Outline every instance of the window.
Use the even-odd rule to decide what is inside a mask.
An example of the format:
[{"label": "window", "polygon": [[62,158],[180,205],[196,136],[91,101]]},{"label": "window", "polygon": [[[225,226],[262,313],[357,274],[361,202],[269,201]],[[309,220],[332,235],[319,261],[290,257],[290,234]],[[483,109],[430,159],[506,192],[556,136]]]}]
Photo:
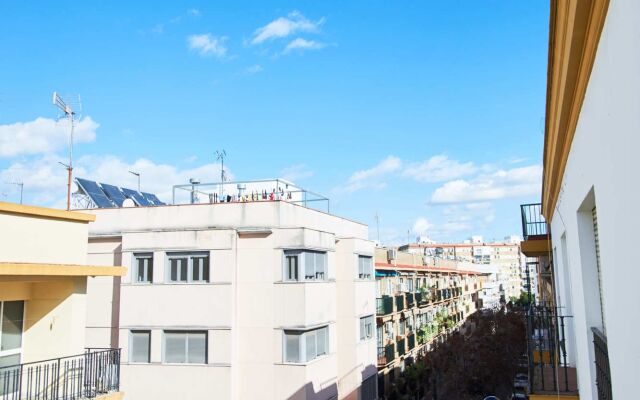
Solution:
[{"label": "window", "polygon": [[24,301],[6,301],[0,303],[0,367],[20,364],[23,328],[24,306]]},{"label": "window", "polygon": [[373,266],[372,257],[359,255],[358,258],[358,279],[365,279],[370,280],[373,276]]},{"label": "window", "polygon": [[405,327],[406,321],[405,319],[401,319],[399,322],[399,335],[401,336],[405,335]]},{"label": "window", "polygon": [[394,332],[394,327],[393,322],[389,321],[385,323],[385,328],[386,338],[389,340],[393,340],[395,335]]},{"label": "window", "polygon": [[132,330],[130,334],[130,362],[135,363],[150,363],[150,331],[146,330]]},{"label": "window", "polygon": [[414,283],[413,278],[408,278],[407,281],[407,286],[406,291],[409,292],[413,292]]},{"label": "window", "polygon": [[134,254],[134,264],[135,282],[142,283],[151,283],[153,280],[153,253],[143,253],[141,254]]},{"label": "window", "polygon": [[178,363],[207,364],[207,333],[203,331],[164,331],[164,363]]},{"label": "window", "polygon": [[284,253],[284,271],[283,276],[285,281],[322,280],[326,280],[327,260],[327,253],[314,251],[286,250]]},{"label": "window", "polygon": [[372,315],[360,318],[360,339],[361,341],[365,340],[370,339],[373,337],[373,317]]},{"label": "window", "polygon": [[168,253],[168,266],[167,276],[169,282],[194,283],[204,283],[209,282],[209,276],[210,272],[209,253]]},{"label": "window", "polygon": [[296,363],[301,363],[308,362],[328,353],[329,342],[328,341],[328,326],[308,331],[284,330],[284,358],[285,362]]}]

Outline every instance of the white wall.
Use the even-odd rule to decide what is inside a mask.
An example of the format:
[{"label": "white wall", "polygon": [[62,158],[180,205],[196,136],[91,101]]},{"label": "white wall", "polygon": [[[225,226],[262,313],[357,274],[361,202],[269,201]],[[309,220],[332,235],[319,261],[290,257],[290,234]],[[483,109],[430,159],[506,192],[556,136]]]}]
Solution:
[{"label": "white wall", "polygon": [[[595,267],[593,233],[590,229],[590,209],[595,204],[597,208],[605,318],[614,399],[637,399],[637,366],[640,359],[640,341],[636,338],[640,327],[638,307],[640,303],[640,293],[637,289],[640,273],[635,252],[640,222],[637,200],[640,196],[637,174],[640,170],[640,53],[637,48],[640,41],[640,2],[628,0],[612,0],[609,7],[596,58],[564,175],[560,194],[551,224],[556,270],[566,272],[570,285],[562,284],[557,287],[566,300],[569,294],[574,318],[575,338],[580,398],[586,400],[596,399],[594,355],[590,327],[599,324],[600,317],[596,277],[592,272]],[[566,254],[563,255],[561,237],[566,234]]]}]

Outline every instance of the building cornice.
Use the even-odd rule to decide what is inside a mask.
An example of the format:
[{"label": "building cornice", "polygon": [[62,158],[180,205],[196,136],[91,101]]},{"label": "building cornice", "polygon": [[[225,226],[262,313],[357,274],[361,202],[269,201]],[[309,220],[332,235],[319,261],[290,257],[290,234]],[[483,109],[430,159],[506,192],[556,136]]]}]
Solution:
[{"label": "building cornice", "polygon": [[0,277],[5,276],[68,276],[124,276],[128,270],[124,267],[120,266],[102,266],[86,265],[64,264],[30,263],[0,262]]},{"label": "building cornice", "polygon": [[554,209],[559,197],[563,176],[572,142],[594,62],[609,3],[609,0],[551,0],[550,15],[545,132],[543,159],[544,166],[542,194],[542,211],[547,221],[551,221]]},{"label": "building cornice", "polygon": [[95,215],[71,211],[67,211],[41,207],[24,205],[4,202],[0,202],[0,214],[10,214],[31,217],[52,219],[86,223],[95,221],[96,217]]}]

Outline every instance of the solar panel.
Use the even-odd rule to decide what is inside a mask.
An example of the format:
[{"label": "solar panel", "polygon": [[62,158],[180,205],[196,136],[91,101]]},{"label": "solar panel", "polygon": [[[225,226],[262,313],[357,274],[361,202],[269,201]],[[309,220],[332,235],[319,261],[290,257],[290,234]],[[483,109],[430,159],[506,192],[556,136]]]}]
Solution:
[{"label": "solar panel", "polygon": [[150,193],[142,192],[141,194],[151,203],[154,205],[165,205],[165,203],[160,200],[156,195]]},{"label": "solar panel", "polygon": [[114,207],[114,203],[107,197],[102,189],[96,182],[83,179],[79,178],[76,178],[76,182],[91,199],[96,206],[100,208],[109,208]]},{"label": "solar panel", "polygon": [[153,205],[143,196],[138,192],[130,189],[124,188],[122,188],[122,191],[125,196],[132,199],[137,205],[142,206],[148,206]]},{"label": "solar panel", "polygon": [[118,187],[109,184],[101,183],[102,188],[105,193],[118,207],[122,207],[123,203],[126,198],[122,193]]}]

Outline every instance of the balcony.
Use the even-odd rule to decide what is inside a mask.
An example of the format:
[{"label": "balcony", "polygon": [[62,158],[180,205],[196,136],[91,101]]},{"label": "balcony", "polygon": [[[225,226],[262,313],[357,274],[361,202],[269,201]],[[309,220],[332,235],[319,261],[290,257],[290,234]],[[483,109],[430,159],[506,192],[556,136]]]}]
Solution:
[{"label": "balcony", "polygon": [[414,295],[412,292],[408,292],[405,294],[407,303],[407,308],[412,308],[415,304],[414,299]]},{"label": "balcony", "polygon": [[521,247],[524,254],[530,257],[537,257],[547,255],[549,251],[548,236],[549,232],[548,225],[541,213],[541,203],[534,204],[525,204],[521,205],[521,214],[523,234],[523,240]]},{"label": "balcony", "polygon": [[410,351],[411,350],[415,348],[415,343],[416,339],[414,334],[413,333],[407,336],[408,343],[408,347]]},{"label": "balcony", "polygon": [[377,364],[382,367],[386,366],[394,360],[394,352],[395,354],[394,343],[382,347],[378,347]]},{"label": "balcony", "polygon": [[405,302],[403,293],[395,296],[396,310],[397,311],[401,311],[405,309]]},{"label": "balcony", "polygon": [[70,400],[93,399],[110,393],[119,392],[120,378],[120,349],[103,349],[99,350],[88,350],[85,354],[29,363],[0,367],[0,400],[57,400],[61,399]]},{"label": "balcony", "polygon": [[405,339],[401,339],[397,341],[397,347],[398,355],[401,356],[405,354],[406,350],[405,346],[406,342],[406,340]]},{"label": "balcony", "polygon": [[384,316],[393,313],[393,298],[388,296],[384,296],[381,298],[377,298],[376,301],[376,314],[379,316]]},{"label": "balcony", "polygon": [[593,341],[595,353],[596,375],[596,380],[598,396],[598,400],[612,400],[612,395],[611,377],[610,373],[608,351],[607,338],[601,331],[596,328],[592,328],[594,339]]},{"label": "balcony", "polygon": [[423,303],[423,297],[422,293],[418,292],[416,292],[415,295],[415,301],[418,305]]}]

